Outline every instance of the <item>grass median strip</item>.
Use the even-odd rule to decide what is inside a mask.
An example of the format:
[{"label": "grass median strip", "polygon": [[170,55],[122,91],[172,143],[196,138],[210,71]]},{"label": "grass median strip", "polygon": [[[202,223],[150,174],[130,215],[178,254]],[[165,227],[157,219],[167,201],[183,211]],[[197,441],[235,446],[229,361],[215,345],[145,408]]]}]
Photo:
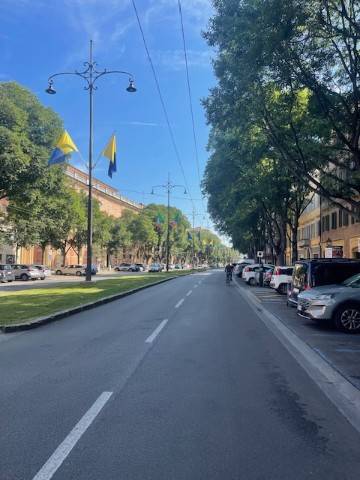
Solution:
[{"label": "grass median strip", "polygon": [[132,276],[122,276],[105,280],[100,280],[88,285],[84,281],[44,288],[37,288],[18,291],[6,292],[0,292],[0,326],[19,324],[36,318],[46,316],[64,310],[72,308],[104,298],[118,293],[122,293],[140,287],[152,284],[166,278],[179,276],[190,273],[190,271],[152,274],[147,274]]}]

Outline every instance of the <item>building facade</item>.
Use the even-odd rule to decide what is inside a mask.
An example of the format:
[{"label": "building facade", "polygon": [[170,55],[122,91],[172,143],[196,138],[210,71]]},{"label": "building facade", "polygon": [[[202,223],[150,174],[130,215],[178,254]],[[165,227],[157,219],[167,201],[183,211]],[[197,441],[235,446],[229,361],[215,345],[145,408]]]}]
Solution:
[{"label": "building facade", "polygon": [[360,258],[360,224],[359,219],[350,214],[342,208],[336,207],[326,200],[322,199],[321,214],[321,241],[323,256],[332,254],[334,257],[355,258]]},{"label": "building facade", "polygon": [[298,258],[302,259],[321,258],[321,242],[320,219],[320,210],[321,202],[319,194],[311,194],[308,204],[299,219],[298,238]]},{"label": "building facade", "polygon": [[[115,189],[109,185],[93,177],[93,197],[99,202],[101,211],[115,218],[120,218],[125,211],[131,211],[138,214],[145,206],[123,196]],[[7,263],[44,264],[53,268],[63,263],[63,259],[61,253],[50,246],[46,248],[44,253],[40,247],[36,246],[28,248],[20,248],[16,251],[15,247],[7,245],[0,245],[0,262]],[[88,192],[88,175],[79,169],[71,165],[67,165],[65,173],[72,188],[78,191]],[[86,263],[86,248],[82,249],[79,258],[75,251],[70,248],[66,255],[65,264],[82,264]],[[94,248],[94,263],[103,267],[106,262],[106,253]],[[135,259],[133,252],[129,251],[124,251],[120,258],[114,260],[118,261]],[[7,201],[1,201],[0,208],[6,210]]]}]

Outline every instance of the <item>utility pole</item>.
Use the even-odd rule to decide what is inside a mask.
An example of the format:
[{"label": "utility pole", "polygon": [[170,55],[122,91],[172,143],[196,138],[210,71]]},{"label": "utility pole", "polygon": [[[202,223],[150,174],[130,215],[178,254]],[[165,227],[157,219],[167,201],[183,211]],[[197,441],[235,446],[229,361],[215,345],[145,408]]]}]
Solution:
[{"label": "utility pole", "polygon": [[184,185],[176,184],[172,184],[170,180],[170,174],[169,172],[167,182],[163,185],[156,185],[152,187],[151,194],[155,194],[154,189],[161,188],[166,190],[167,194],[167,225],[166,248],[166,271],[169,272],[170,252],[170,194],[174,188],[184,188],[184,194],[187,194],[186,188]]}]

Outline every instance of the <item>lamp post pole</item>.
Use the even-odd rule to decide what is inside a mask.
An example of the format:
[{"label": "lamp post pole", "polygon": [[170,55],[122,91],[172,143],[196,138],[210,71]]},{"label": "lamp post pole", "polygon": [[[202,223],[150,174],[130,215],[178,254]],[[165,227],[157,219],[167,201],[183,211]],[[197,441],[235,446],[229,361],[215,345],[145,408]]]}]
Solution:
[{"label": "lamp post pole", "polygon": [[170,249],[170,176],[168,173],[167,192],[167,241],[166,262],[166,270],[168,273],[169,269]]},{"label": "lamp post pole", "polygon": [[88,194],[87,217],[87,254],[86,277],[86,281],[90,282],[92,278],[92,244],[93,222],[92,182],[93,158],[93,94],[96,89],[95,82],[102,76],[110,74],[121,74],[129,76],[129,84],[126,90],[131,93],[137,92],[134,83],[133,75],[128,72],[119,70],[109,70],[105,69],[100,71],[97,70],[97,64],[93,59],[93,41],[90,41],[89,61],[84,62],[85,70],[81,71],[65,72],[55,73],[48,78],[48,87],[45,91],[49,94],[55,94],[57,90],[53,89],[54,77],[66,75],[74,75],[80,77],[85,80],[86,84],[84,88],[89,91],[89,141],[88,164]]},{"label": "lamp post pole", "polygon": [[90,282],[92,278],[92,244],[93,222],[93,211],[92,192],[93,148],[93,92],[94,88],[93,83],[93,43],[90,39],[89,71],[89,146],[88,169],[88,193],[87,216],[87,258],[86,277],[86,281]]},{"label": "lamp post pole", "polygon": [[187,193],[185,186],[177,184],[172,184],[170,180],[170,174],[168,174],[168,179],[166,184],[162,185],[156,185],[152,187],[152,194],[154,194],[154,189],[158,188],[162,188],[166,190],[167,194],[167,226],[166,247],[166,271],[169,272],[170,252],[170,194],[174,188],[184,188],[184,194],[188,194]]}]

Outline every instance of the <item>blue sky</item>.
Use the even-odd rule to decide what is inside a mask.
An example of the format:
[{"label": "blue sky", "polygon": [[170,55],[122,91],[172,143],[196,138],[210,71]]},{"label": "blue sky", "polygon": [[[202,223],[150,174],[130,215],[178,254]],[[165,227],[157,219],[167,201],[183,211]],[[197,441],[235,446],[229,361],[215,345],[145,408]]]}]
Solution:
[{"label": "blue sky", "polygon": [[[118,75],[103,77],[99,82],[95,97],[95,159],[104,147],[112,132],[116,131],[118,148],[118,171],[111,181],[107,176],[107,161],[102,158],[95,170],[95,176],[119,189],[125,196],[144,203],[165,201],[160,197],[150,197],[151,186],[165,183],[169,171],[174,183],[184,184],[184,180],[171,144],[160,102],[130,0],[0,0],[1,32],[1,62],[0,81],[15,80],[29,88],[38,95],[41,101],[52,108],[62,117],[65,126],[86,160],[87,155],[88,123],[88,97],[79,78],[64,77],[56,81],[57,95],[51,96],[44,93],[49,75],[56,72],[80,69],[88,55],[88,42],[91,37],[94,42],[94,56],[100,68],[127,70],[134,74],[138,91],[135,95],[126,93],[127,78]],[[201,199],[192,135],[177,0],[137,0],[137,5],[153,60],[156,68],[188,183],[198,214],[204,212],[205,203]],[[212,12],[210,0],[182,0],[183,11],[190,67],[190,74],[199,151],[200,168],[202,174],[208,155],[206,148],[208,130],[200,100],[215,82],[210,61],[212,53],[201,36],[201,30],[205,28]],[[183,198],[183,190],[174,191],[172,203],[187,213],[191,212],[191,202]],[[209,220],[198,215],[196,223],[206,227]],[[83,168],[82,160],[74,157],[72,164]]]}]

